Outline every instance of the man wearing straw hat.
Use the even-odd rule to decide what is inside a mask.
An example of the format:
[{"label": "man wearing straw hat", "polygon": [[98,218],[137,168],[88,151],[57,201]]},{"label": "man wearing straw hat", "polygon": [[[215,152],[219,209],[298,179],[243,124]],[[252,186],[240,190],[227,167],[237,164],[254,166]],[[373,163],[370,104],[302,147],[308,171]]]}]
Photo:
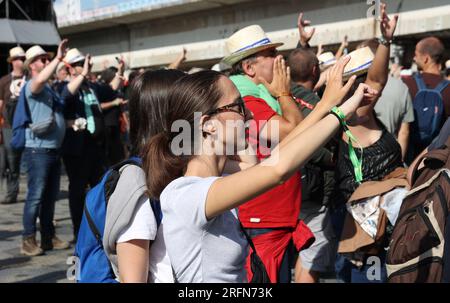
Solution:
[{"label": "man wearing straw hat", "polygon": [[[230,54],[223,59],[224,63],[232,67],[230,78],[239,90],[246,106],[251,112],[256,123],[256,134],[250,133],[249,139],[251,143],[258,145],[257,155],[260,160],[266,158],[270,152],[259,144],[261,140],[272,142],[273,146],[286,137],[302,120],[302,116],[290,92],[290,85],[289,80],[285,81],[274,79],[273,67],[280,67],[287,71],[284,60],[277,53],[276,48],[284,44],[271,42],[261,27],[257,25],[252,25],[238,31],[226,40],[226,45]],[[300,208],[300,174],[297,173],[283,184],[260,196],[247,203],[239,208],[239,218],[253,240],[257,251],[266,267],[267,271],[272,282],[290,282],[291,278],[290,267],[290,252],[294,233],[306,236],[296,243],[297,248],[303,246],[312,236],[306,226],[298,223],[298,216]],[[248,258],[247,263],[248,280],[251,280],[251,272]]]},{"label": "man wearing straw hat", "polygon": [[[32,121],[25,130],[25,141],[24,158],[27,162],[28,172],[28,190],[24,210],[23,219],[24,229],[21,253],[30,256],[42,255],[45,250],[58,249],[65,249],[69,248],[69,243],[61,240],[55,235],[55,228],[53,222],[55,203],[59,192],[60,180],[60,149],[65,133],[65,123],[63,113],[63,104],[59,96],[52,89],[48,83],[65,54],[67,40],[63,40],[60,44],[55,58],[50,61],[51,55],[45,51],[40,46],[36,45],[28,49],[26,53],[25,67],[30,71],[30,79],[24,86],[26,101]],[[41,244],[39,248],[36,239],[36,220],[39,215],[41,230]]]},{"label": "man wearing straw hat", "polygon": [[3,139],[7,166],[7,186],[6,195],[0,203],[4,204],[16,203],[19,190],[19,176],[21,152],[11,148],[10,143],[12,135],[12,129],[11,129],[14,113],[20,90],[25,81],[24,70],[25,51],[19,46],[13,48],[9,51],[9,55],[7,62],[11,64],[12,68],[12,72],[0,79],[0,114],[4,120],[4,125],[0,131],[0,135]]}]

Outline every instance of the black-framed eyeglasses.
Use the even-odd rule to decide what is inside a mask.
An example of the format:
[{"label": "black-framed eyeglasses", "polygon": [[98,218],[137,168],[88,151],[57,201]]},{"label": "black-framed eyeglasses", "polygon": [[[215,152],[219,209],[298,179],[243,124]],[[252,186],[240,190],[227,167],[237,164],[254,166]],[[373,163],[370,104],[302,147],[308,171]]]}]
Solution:
[{"label": "black-framed eyeglasses", "polygon": [[241,97],[237,99],[231,104],[226,105],[209,111],[204,114],[207,115],[212,115],[224,112],[232,112],[237,113],[243,116],[244,117],[246,116],[246,112],[245,103],[244,101]]}]

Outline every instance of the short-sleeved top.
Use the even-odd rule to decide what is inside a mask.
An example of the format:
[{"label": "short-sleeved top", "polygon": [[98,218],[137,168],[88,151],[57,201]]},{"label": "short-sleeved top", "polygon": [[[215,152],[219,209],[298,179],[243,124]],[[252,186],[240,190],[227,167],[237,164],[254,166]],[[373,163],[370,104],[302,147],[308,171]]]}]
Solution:
[{"label": "short-sleeved top", "polygon": [[[421,73],[425,84],[429,88],[435,88],[440,82],[445,79],[439,75],[427,73]],[[408,76],[402,78],[402,79],[408,87],[413,101],[418,92],[418,88],[414,77]],[[445,117],[446,118],[450,117],[450,84],[443,90],[442,94],[444,103]]]},{"label": "short-sleeved top", "polygon": [[[244,227],[249,228],[274,228],[285,227],[294,228],[297,224],[301,203],[301,176],[298,171],[284,183],[249,201],[239,207],[239,217]],[[277,113],[262,99],[246,95],[243,99],[247,108],[253,113],[253,119],[256,121],[258,137],[263,126]],[[261,153],[259,144],[257,155],[260,160],[267,158],[267,151]],[[259,143],[257,138],[250,136],[248,141]]]},{"label": "short-sleeved top", "polygon": [[440,147],[444,146],[447,140],[450,135],[450,116],[446,121],[439,134],[433,141],[429,146],[428,149],[429,151],[440,148]]},{"label": "short-sleeved top", "polygon": [[[120,234],[117,243],[124,243],[133,240],[146,240],[151,241],[155,240],[157,233],[157,226],[154,214],[150,205],[149,198],[143,199],[139,202],[138,208],[133,218],[130,226]],[[151,253],[156,253],[152,246],[151,248]],[[171,275],[171,271],[167,272]]]},{"label": "short-sleeved top", "polygon": [[[362,182],[371,181],[378,181],[393,171],[398,167],[402,167],[401,147],[392,134],[382,127],[382,134],[379,140],[370,146],[363,148],[363,159],[362,166],[363,178]],[[356,181],[353,166],[349,156],[348,145],[344,140],[339,139],[339,150],[335,174],[336,180],[337,190],[334,202],[337,206],[347,202],[348,200],[359,185]],[[360,149],[355,147],[356,156],[361,157]]]},{"label": "short-sleeved top", "polygon": [[387,83],[379,99],[378,100],[374,109],[377,117],[384,125],[389,132],[396,137],[397,137],[399,131],[402,123],[410,123],[414,121],[414,111],[412,101],[408,87],[399,79],[389,76]]},{"label": "short-sleeved top", "polygon": [[[110,85],[102,82],[100,82],[95,84],[95,89],[99,103],[105,103],[110,102],[114,100],[119,97],[118,92],[112,89]],[[120,107],[116,106],[103,111],[105,126],[119,126],[119,119],[121,112]]]},{"label": "short-sleeved top", "polygon": [[131,225],[127,229],[122,232],[117,241],[117,243],[122,243],[127,242],[131,240],[154,240],[156,236],[157,230],[157,226],[155,217],[151,207],[149,199],[141,199],[137,207],[138,208],[132,220]]},{"label": "short-sleeved top", "polygon": [[14,96],[18,98],[22,81],[24,81],[23,76],[14,76],[10,74],[3,76],[0,80],[0,100],[3,100],[3,110],[0,114],[5,118],[4,121],[3,128],[11,128],[12,121],[8,121],[5,117],[7,117],[6,112],[6,105],[10,100],[13,92],[11,91],[14,90],[15,92]]},{"label": "short-sleeved top", "polygon": [[173,181],[165,188],[160,197],[161,206],[163,217],[160,227],[171,263],[177,280],[182,283],[241,283],[246,281],[245,262],[248,250],[248,243],[240,227],[235,211],[227,211],[209,220],[206,218],[205,209],[206,200],[210,187],[219,177],[202,178],[189,176],[179,178]]},{"label": "short-sleeved top", "polygon": [[44,89],[40,93],[35,95],[31,91],[31,84],[33,80],[29,80],[24,87],[26,89],[25,93],[31,115],[32,123],[38,123],[50,118],[53,110],[55,121],[55,125],[44,138],[35,136],[29,128],[26,129],[25,134],[26,141],[25,143],[25,147],[32,148],[39,148],[58,149],[61,147],[64,137],[66,128],[63,113],[63,108],[61,100],[55,100],[56,93],[51,91],[50,85],[46,84]]}]

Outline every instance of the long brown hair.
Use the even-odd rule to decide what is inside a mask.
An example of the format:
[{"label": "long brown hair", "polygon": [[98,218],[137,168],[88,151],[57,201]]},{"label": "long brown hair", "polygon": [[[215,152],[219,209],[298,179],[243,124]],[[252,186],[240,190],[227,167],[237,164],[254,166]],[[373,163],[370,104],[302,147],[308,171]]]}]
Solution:
[{"label": "long brown hair", "polygon": [[130,89],[129,100],[130,130],[131,153],[135,156],[143,156],[147,143],[150,138],[164,130],[162,124],[166,119],[168,111],[168,106],[167,99],[173,83],[187,74],[178,70],[162,70],[147,71],[137,77],[132,81]]},{"label": "long brown hair", "polygon": [[[199,112],[204,113],[216,107],[222,95],[217,81],[224,75],[218,72],[208,70],[188,75],[176,81],[171,87],[171,91],[168,97],[168,113],[164,127],[165,131],[158,134],[151,138],[147,146],[145,155],[143,160],[144,167],[147,177],[147,185],[150,196],[158,198],[166,186],[175,179],[181,177],[184,173],[188,162],[192,157],[193,151],[188,155],[183,154],[179,156],[174,155],[170,148],[171,141],[178,134],[170,132],[172,123],[179,120],[187,121],[190,125],[194,133],[194,113]],[[191,146],[194,146],[194,135],[192,132],[191,137]]]}]

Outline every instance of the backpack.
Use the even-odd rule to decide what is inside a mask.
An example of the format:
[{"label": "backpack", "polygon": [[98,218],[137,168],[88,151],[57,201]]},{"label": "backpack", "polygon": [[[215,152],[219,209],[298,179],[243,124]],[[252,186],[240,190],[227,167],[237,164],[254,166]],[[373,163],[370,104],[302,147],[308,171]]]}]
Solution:
[{"label": "backpack", "polygon": [[[118,283],[111,264],[105,252],[103,245],[103,239],[108,202],[116,187],[120,177],[120,170],[123,166],[131,164],[141,167],[142,163],[141,159],[133,157],[114,166],[107,171],[100,182],[87,193],[84,211],[77,239],[75,251],[75,255],[78,259],[77,272],[76,278],[78,283]],[[162,214],[159,201],[154,199],[150,199],[151,206],[154,213],[158,228],[162,219]]]},{"label": "backpack", "polygon": [[418,74],[414,76],[418,89],[418,91],[413,101],[414,115],[415,113],[415,120],[412,124],[412,142],[420,147],[419,149],[423,150],[427,146],[430,144],[434,137],[436,137],[441,128],[444,115],[444,109],[442,93],[449,83],[446,79],[441,82],[433,89],[427,88],[425,84],[422,76]]},{"label": "backpack", "polygon": [[10,144],[13,149],[18,150],[23,150],[25,146],[25,131],[29,126],[32,122],[30,110],[28,104],[26,97],[26,90],[25,88],[27,84],[25,83],[22,89],[21,89],[17,104],[14,110],[14,114],[12,126],[13,132]]},{"label": "backpack", "polygon": [[[431,151],[426,154],[419,160],[414,168],[411,183],[413,188],[407,194],[403,201],[396,224],[393,231],[387,255],[386,263],[389,283],[419,283],[428,282],[432,283],[441,282],[443,277],[449,275],[444,270],[446,260],[445,251],[448,255],[450,240],[445,241],[450,235],[448,231],[449,227],[448,220],[450,197],[450,137],[443,148]],[[424,159],[424,169],[416,169]]]},{"label": "backpack", "polygon": [[35,121],[34,125],[26,96],[26,89],[27,81],[23,86],[20,92],[19,98],[15,112],[12,126],[13,132],[11,140],[11,147],[16,150],[22,150],[25,148],[26,138],[26,129],[30,128],[33,134],[38,137],[45,136],[48,132],[52,130],[56,123],[55,120],[55,108],[58,106],[62,108],[64,104],[59,95],[57,95],[48,85],[44,86],[44,89],[51,94],[53,99],[52,108],[52,113],[50,117],[41,121]]}]

